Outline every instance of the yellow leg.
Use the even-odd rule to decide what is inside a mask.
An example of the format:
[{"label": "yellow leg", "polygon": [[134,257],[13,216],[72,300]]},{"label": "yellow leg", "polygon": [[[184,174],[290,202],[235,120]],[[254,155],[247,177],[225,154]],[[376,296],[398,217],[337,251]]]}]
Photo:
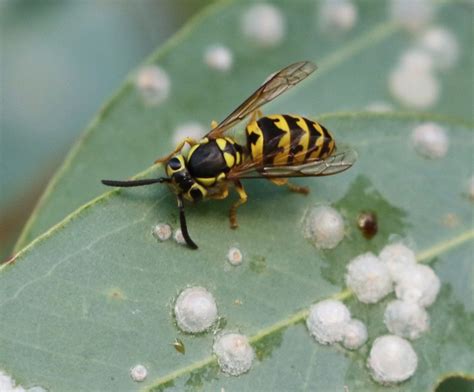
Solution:
[{"label": "yellow leg", "polygon": [[309,193],[309,188],[304,186],[295,185],[295,184],[289,182],[287,178],[277,178],[269,180],[272,182],[276,185],[281,186],[286,184],[290,191],[303,194],[306,195]]},{"label": "yellow leg", "polygon": [[230,226],[233,230],[234,229],[238,227],[237,218],[237,209],[238,207],[246,202],[248,197],[240,181],[239,182],[238,180],[234,182],[235,186],[235,188],[239,196],[239,200],[236,201],[231,207],[229,215],[230,222]]},{"label": "yellow leg", "polygon": [[211,123],[211,130],[217,127],[218,123],[216,120],[212,120]]},{"label": "yellow leg", "polygon": [[186,143],[192,146],[198,143],[193,139],[188,137],[186,138],[185,138],[183,142],[182,142],[177,146],[175,150],[166,156],[155,160],[155,163],[162,163],[167,161],[174,155],[178,152],[182,150],[182,149]]},{"label": "yellow leg", "polygon": [[219,190],[214,193],[208,195],[209,198],[218,200],[227,198],[229,193],[228,189],[228,185],[225,183],[223,184],[222,184]]}]

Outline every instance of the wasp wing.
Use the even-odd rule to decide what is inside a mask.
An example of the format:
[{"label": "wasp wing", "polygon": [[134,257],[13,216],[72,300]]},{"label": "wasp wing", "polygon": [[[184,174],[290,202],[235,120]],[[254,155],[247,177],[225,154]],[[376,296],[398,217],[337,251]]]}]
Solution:
[{"label": "wasp wing", "polygon": [[277,178],[303,177],[330,176],[342,172],[348,169],[353,165],[357,158],[357,154],[355,150],[348,148],[337,152],[324,159],[318,159],[296,165],[276,165],[268,164],[262,165],[262,162],[250,161],[246,162],[234,168],[228,173],[227,178],[229,180],[246,179]]},{"label": "wasp wing", "polygon": [[291,88],[300,82],[317,69],[316,65],[309,61],[300,61],[292,64],[269,76],[265,82],[236,109],[205,136],[211,138],[216,138],[220,136],[229,129],[238,123],[265,104],[271,101]]}]

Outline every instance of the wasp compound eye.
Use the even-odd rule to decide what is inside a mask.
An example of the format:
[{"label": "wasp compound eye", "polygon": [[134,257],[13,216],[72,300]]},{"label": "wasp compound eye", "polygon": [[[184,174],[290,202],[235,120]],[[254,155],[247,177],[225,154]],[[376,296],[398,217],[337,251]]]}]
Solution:
[{"label": "wasp compound eye", "polygon": [[173,158],[168,162],[168,166],[173,170],[179,170],[181,167],[181,163],[178,158]]}]

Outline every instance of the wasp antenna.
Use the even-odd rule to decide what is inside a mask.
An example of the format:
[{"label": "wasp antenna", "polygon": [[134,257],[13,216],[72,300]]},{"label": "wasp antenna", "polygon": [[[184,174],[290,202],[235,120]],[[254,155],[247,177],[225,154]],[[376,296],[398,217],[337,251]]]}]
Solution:
[{"label": "wasp antenna", "polygon": [[191,239],[187,229],[187,226],[185,216],[184,206],[182,196],[180,193],[177,197],[179,211],[180,213],[180,224],[182,233],[187,245],[192,249],[198,249],[198,247],[196,243]]},{"label": "wasp antenna", "polygon": [[101,180],[102,184],[109,186],[118,187],[132,187],[148,185],[156,183],[162,183],[171,181],[167,178],[162,177],[160,178],[153,179],[131,180],[126,181],[106,180]]}]

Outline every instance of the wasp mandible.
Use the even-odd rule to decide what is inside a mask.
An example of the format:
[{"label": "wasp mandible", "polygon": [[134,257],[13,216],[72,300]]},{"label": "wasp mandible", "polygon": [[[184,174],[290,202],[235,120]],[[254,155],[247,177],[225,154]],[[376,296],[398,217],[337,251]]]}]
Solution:
[{"label": "wasp mandible", "polygon": [[[298,115],[278,114],[263,116],[260,108],[303,80],[316,70],[316,65],[309,61],[301,61],[290,65],[269,76],[265,82],[239,106],[220,123],[212,122],[210,132],[198,141],[186,137],[170,154],[155,161],[155,163],[166,163],[166,177],[126,181],[102,180],[103,185],[122,187],[132,187],[166,182],[177,196],[181,229],[187,245],[194,250],[198,248],[188,233],[185,216],[183,199],[194,202],[204,199],[225,199],[229,192],[229,185],[233,185],[239,198],[231,207],[229,216],[231,229],[238,227],[236,215],[238,207],[247,201],[247,195],[240,179],[268,179],[278,185],[288,185],[291,190],[302,193],[308,193],[308,188],[295,185],[288,182],[289,177],[307,177],[332,175],[346,170],[352,166],[356,159],[356,153],[351,149],[336,152],[335,140],[327,129],[321,124]],[[238,143],[236,139],[225,134],[233,127],[250,115],[245,131],[246,145]],[[186,155],[180,152],[187,143],[191,147]]]}]

